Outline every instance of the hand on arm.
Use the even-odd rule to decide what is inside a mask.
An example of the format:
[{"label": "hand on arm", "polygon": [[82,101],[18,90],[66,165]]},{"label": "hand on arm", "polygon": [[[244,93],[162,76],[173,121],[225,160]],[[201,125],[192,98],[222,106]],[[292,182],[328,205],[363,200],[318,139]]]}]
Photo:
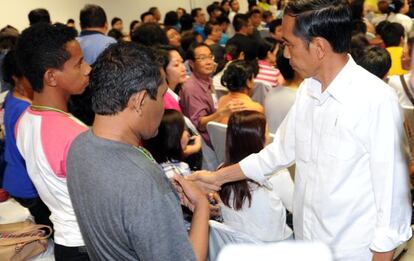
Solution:
[{"label": "hand on arm", "polygon": [[229,102],[226,106],[219,109],[215,112],[214,113],[200,118],[199,125],[199,129],[201,130],[205,130],[207,123],[211,121],[220,121],[222,118],[230,116],[233,112],[241,111],[246,109],[245,105],[242,101],[238,100],[234,100]]}]

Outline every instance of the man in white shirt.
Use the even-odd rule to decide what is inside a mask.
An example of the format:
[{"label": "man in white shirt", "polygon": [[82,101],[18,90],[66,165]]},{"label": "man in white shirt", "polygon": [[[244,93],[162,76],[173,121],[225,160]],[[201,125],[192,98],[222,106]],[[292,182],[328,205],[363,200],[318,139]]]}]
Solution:
[{"label": "man in white shirt", "polygon": [[351,12],[349,6],[338,0],[298,0],[288,2],[282,24],[284,41],[286,46],[284,55],[290,59],[290,64],[305,79],[298,91],[295,103],[276,133],[274,142],[258,153],[251,155],[239,163],[219,170],[212,175],[208,172],[199,172],[190,177],[209,189],[218,189],[224,183],[247,178],[263,183],[272,172],[296,163],[295,188],[293,206],[295,237],[300,240],[321,241],[332,249],[335,260],[360,261],[371,260],[392,260],[394,249],[412,236],[410,224],[411,210],[407,168],[402,146],[402,120],[396,95],[385,83],[356,64],[348,54],[351,36]]}]

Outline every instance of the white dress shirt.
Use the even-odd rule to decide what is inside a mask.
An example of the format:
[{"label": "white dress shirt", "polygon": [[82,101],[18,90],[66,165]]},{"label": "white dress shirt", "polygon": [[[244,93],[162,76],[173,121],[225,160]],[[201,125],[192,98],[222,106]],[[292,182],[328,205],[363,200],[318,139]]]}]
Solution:
[{"label": "white dress shirt", "polygon": [[295,237],[300,240],[321,241],[330,246],[333,251],[335,260],[370,260],[372,253],[369,249],[380,252],[390,251],[411,237],[412,233],[410,225],[411,209],[407,168],[401,141],[403,133],[402,119],[395,93],[385,83],[356,64],[349,55],[349,61],[322,94],[321,85],[317,80],[310,78],[305,80],[299,89],[295,103],[276,133],[274,141],[257,154],[253,154],[239,163],[246,177],[260,182],[265,180],[268,174],[296,163],[295,189],[293,207]]},{"label": "white dress shirt", "polygon": [[[286,224],[286,209],[292,211],[292,204],[294,187],[293,182],[287,169],[283,169],[270,177],[266,186],[260,186],[256,183],[248,182],[251,193],[251,205],[246,198],[241,210],[236,210],[228,207],[221,203],[221,210],[224,221],[224,224],[236,230],[244,233],[258,240],[266,242],[273,242],[287,239],[292,236],[292,230]],[[230,203],[234,202],[231,194]]]}]

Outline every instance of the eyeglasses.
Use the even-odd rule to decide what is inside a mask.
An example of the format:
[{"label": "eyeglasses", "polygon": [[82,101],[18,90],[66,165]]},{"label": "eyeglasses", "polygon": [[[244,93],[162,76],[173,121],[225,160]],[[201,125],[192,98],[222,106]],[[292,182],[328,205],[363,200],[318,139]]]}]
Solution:
[{"label": "eyeglasses", "polygon": [[196,60],[203,62],[208,59],[210,60],[214,60],[214,56],[215,55],[211,54],[206,56],[204,55],[197,57],[195,57],[195,61]]}]

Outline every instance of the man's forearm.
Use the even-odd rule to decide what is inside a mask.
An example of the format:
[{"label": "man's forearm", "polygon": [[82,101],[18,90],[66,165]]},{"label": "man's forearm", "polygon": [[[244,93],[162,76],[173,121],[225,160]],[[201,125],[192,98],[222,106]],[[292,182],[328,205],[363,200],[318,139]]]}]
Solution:
[{"label": "man's forearm", "polygon": [[220,186],[226,183],[246,179],[246,177],[243,172],[239,164],[234,164],[232,165],[221,169],[216,172],[217,176],[217,181],[219,185]]},{"label": "man's forearm", "polygon": [[372,261],[392,261],[394,256],[395,250],[391,250],[393,251],[383,252],[374,252]]}]

